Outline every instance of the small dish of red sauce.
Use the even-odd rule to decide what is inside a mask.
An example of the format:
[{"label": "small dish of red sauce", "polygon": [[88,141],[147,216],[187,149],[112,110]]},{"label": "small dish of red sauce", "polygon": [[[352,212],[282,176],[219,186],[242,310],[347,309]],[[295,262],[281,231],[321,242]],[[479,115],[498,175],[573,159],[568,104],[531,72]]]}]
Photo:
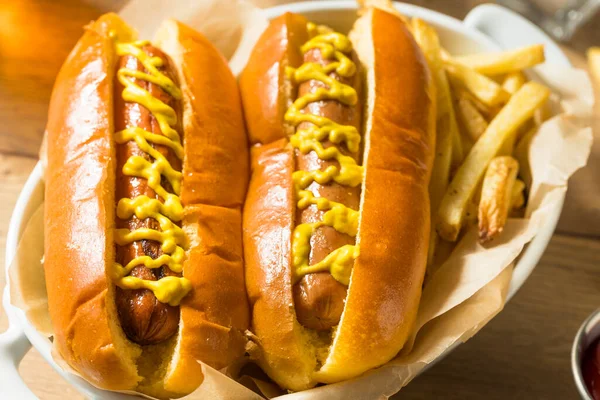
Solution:
[{"label": "small dish of red sauce", "polygon": [[598,309],[584,322],[577,333],[572,347],[571,360],[572,368],[576,386],[582,399],[587,400],[600,400],[600,309]]},{"label": "small dish of red sauce", "polygon": [[588,391],[594,400],[600,400],[600,338],[594,341],[583,353],[582,366],[582,373],[584,382]]}]

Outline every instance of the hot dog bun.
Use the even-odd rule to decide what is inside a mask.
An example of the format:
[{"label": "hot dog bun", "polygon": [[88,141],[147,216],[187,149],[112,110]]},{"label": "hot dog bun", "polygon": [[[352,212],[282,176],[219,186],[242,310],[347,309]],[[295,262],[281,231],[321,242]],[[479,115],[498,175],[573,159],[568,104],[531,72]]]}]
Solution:
[{"label": "hot dog bun", "polygon": [[117,56],[113,40],[133,41],[136,35],[116,14],[106,14],[90,25],[64,64],[57,78],[51,100],[47,127],[48,145],[47,154],[45,220],[45,269],[50,313],[54,329],[54,343],[67,363],[96,387],[113,390],[134,390],[158,397],[179,397],[197,388],[204,378],[199,360],[220,369],[244,354],[244,332],[250,320],[244,285],[241,234],[241,209],[247,185],[248,165],[247,142],[237,84],[224,59],[204,37],[181,23],[167,20],[158,31],[155,44],[174,61],[183,95],[183,180],[180,196],[184,207],[181,225],[189,243],[183,266],[183,275],[191,284],[191,291],[182,299],[178,333],[168,341],[153,346],[140,346],[127,339],[120,325],[115,304],[115,285],[110,275],[115,258],[115,178],[116,170],[113,113],[113,93]]},{"label": "hot dog bun", "polygon": [[296,170],[294,150],[289,141],[290,129],[282,117],[296,95],[286,75],[286,67],[298,68],[303,63],[299,47],[309,38],[306,18],[287,13],[274,20],[260,38],[240,79],[240,84],[249,134],[254,146],[251,156],[252,174],[244,211],[244,240],[247,286],[253,313],[252,328],[257,337],[252,356],[274,381],[284,388],[296,391],[309,388],[320,382],[331,383],[355,377],[392,359],[404,345],[416,317],[425,270],[430,226],[428,187],[435,148],[435,92],[425,59],[401,18],[378,9],[369,9],[356,23],[349,37],[364,69],[366,95],[361,146],[363,173],[356,244],[361,249],[353,264],[344,310],[339,324],[325,335],[303,326],[297,320],[292,291],[294,276],[291,244],[295,227],[296,199],[292,174]]}]

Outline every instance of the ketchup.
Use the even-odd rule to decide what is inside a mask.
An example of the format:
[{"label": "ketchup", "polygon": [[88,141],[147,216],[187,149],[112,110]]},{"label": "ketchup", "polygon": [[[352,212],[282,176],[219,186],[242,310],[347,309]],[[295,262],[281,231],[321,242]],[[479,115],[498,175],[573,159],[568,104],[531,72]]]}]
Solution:
[{"label": "ketchup", "polygon": [[598,338],[587,348],[584,354],[582,365],[583,378],[589,392],[594,400],[600,400],[600,338]]}]

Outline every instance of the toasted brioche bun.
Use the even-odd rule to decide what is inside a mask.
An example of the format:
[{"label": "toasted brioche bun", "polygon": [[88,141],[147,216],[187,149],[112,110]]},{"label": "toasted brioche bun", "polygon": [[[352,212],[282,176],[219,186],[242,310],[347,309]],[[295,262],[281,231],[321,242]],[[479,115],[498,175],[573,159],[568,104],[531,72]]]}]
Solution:
[{"label": "toasted brioche bun", "polygon": [[57,78],[51,99],[47,129],[48,138],[45,204],[45,270],[50,314],[54,330],[54,343],[67,363],[96,387],[113,390],[133,390],[161,398],[182,396],[196,389],[203,380],[201,361],[215,368],[223,368],[244,354],[244,332],[249,323],[249,312],[244,288],[241,234],[241,209],[247,185],[248,165],[247,143],[240,100],[236,82],[223,57],[204,37],[181,23],[166,20],[157,35],[156,44],[175,61],[184,97],[183,106],[184,148],[182,198],[184,213],[182,224],[190,243],[182,273],[192,284],[192,291],[182,300],[178,335],[167,342],[150,346],[140,346],[127,339],[120,325],[115,302],[115,286],[107,274],[115,258],[114,242],[116,165],[113,116],[114,90],[117,57],[110,33],[120,41],[134,41],[136,34],[116,14],[106,14],[90,25],[64,64]]},{"label": "toasted brioche bun", "polygon": [[252,328],[258,339],[252,355],[274,381],[284,388],[296,391],[309,388],[320,382],[331,383],[355,377],[392,359],[404,345],[415,321],[425,271],[430,223],[428,187],[435,149],[435,92],[425,59],[405,24],[399,17],[378,9],[370,9],[356,23],[350,37],[366,72],[366,98],[363,165],[365,169],[357,241],[361,250],[354,264],[344,310],[339,325],[332,330],[332,339],[328,341],[298,323],[292,296],[291,238],[294,227],[295,203],[291,173],[295,170],[293,149],[289,143],[283,115],[292,98],[284,73],[285,66],[298,67],[302,62],[299,46],[307,39],[306,18],[288,13],[274,20],[260,38],[240,79],[242,98],[251,141],[258,145],[252,151],[252,174],[244,211],[244,243],[246,263],[246,280],[253,313]]}]

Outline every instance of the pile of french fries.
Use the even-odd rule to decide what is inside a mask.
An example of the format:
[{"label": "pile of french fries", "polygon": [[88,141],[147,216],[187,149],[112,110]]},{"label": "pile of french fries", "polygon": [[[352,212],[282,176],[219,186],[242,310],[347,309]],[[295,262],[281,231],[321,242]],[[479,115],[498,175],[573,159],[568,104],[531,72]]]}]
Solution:
[{"label": "pile of french fries", "polygon": [[442,48],[435,30],[421,19],[413,18],[410,24],[414,37],[426,56],[437,90],[437,108],[436,153],[430,186],[432,228],[429,256],[430,265],[438,257],[435,253],[442,252],[458,240],[464,227],[474,223],[478,224],[480,243],[487,243],[500,236],[509,215],[523,209],[527,190],[531,185],[531,175],[528,160],[529,145],[539,125],[548,117],[547,102],[551,92],[545,86],[527,79],[524,70],[545,61],[543,45],[535,45],[509,51],[453,57]]}]

